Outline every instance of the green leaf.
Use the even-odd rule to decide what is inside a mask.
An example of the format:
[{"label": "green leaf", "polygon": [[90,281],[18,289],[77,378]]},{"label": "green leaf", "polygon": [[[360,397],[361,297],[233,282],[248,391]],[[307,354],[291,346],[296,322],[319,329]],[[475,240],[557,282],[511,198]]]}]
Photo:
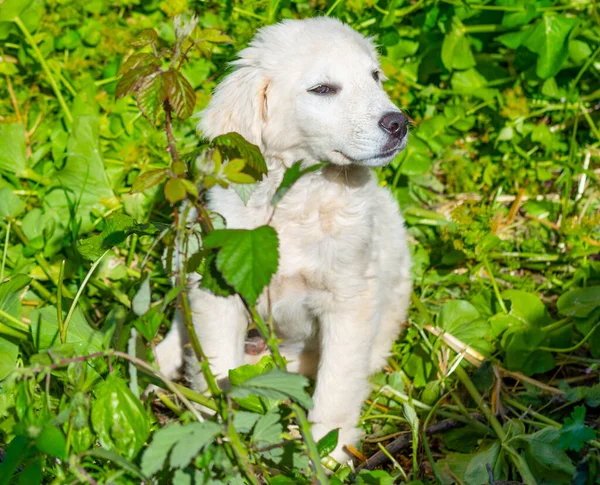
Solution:
[{"label": "green leaf", "polygon": [[298,180],[304,175],[314,172],[320,169],[325,165],[324,163],[313,165],[305,169],[301,169],[302,163],[303,162],[299,161],[294,163],[291,167],[287,168],[285,172],[282,180],[271,200],[271,205],[275,207],[281,199],[290,189],[295,183]]},{"label": "green leaf", "polygon": [[154,433],[152,441],[143,453],[141,461],[141,466],[142,472],[150,477],[162,469],[173,446],[181,439],[187,436],[188,432],[186,428],[177,423],[158,430]]},{"label": "green leaf", "polygon": [[558,444],[563,450],[570,450],[579,451],[584,447],[586,442],[595,439],[596,435],[593,429],[585,425],[584,419],[585,421],[586,410],[585,406],[576,406],[570,417],[566,418],[560,433]]},{"label": "green leaf", "polygon": [[536,25],[524,41],[523,45],[533,52],[539,55],[536,66],[536,73],[541,79],[546,79],[555,75],[560,71],[569,54],[568,45],[568,37],[580,20],[563,15],[552,15],[545,15]]},{"label": "green leaf", "polygon": [[14,21],[21,13],[24,10],[31,4],[33,0],[4,0],[0,7],[0,22],[10,21]]},{"label": "green leaf", "polygon": [[488,474],[486,468],[487,463],[491,466],[494,473],[494,477],[497,479],[502,477],[499,468],[501,468],[504,460],[499,441],[494,441],[483,446],[469,461],[464,474],[465,482],[471,484],[479,484],[488,483]]},{"label": "green leaf", "polygon": [[484,319],[480,315],[476,308],[469,302],[462,300],[455,300],[447,302],[443,305],[438,318],[438,325],[443,329],[464,343],[473,347],[483,353],[488,355],[491,351],[491,344],[485,338],[490,330],[489,323]]},{"label": "green leaf", "polygon": [[278,248],[279,244],[277,234],[271,226],[262,226],[252,230],[230,229],[216,230],[212,232],[204,239],[205,248],[219,248],[216,264],[224,278],[250,305],[254,305],[262,291],[268,284],[278,268]]},{"label": "green leaf", "polygon": [[309,383],[306,377],[296,374],[292,374],[278,370],[275,370],[250,378],[237,387],[234,387],[230,393],[232,397],[245,397],[252,394],[274,399],[283,399],[290,398],[297,402],[305,408],[312,408],[312,399],[304,389]]},{"label": "green leaf", "polygon": [[242,136],[237,133],[228,133],[217,137],[212,140],[210,146],[218,149],[223,156],[229,160],[237,158],[242,158],[247,162],[244,170],[256,180],[262,180],[262,175],[267,174],[267,168],[266,163],[258,147],[245,140]]},{"label": "green leaf", "polygon": [[273,410],[265,415],[260,417],[256,423],[252,436],[254,443],[261,446],[282,442],[283,426],[280,421],[282,417],[274,410]]},{"label": "green leaf", "polygon": [[172,69],[164,73],[164,82],[169,103],[177,115],[181,120],[186,119],[193,114],[196,102],[196,94],[193,88],[187,79],[178,71]]},{"label": "green leaf", "polygon": [[560,431],[552,427],[548,427],[531,434],[524,434],[516,438],[525,444],[525,457],[535,475],[539,478],[555,479],[563,473],[562,479],[567,483],[575,471],[575,467],[567,454],[558,447]]},{"label": "green leaf", "polygon": [[168,173],[167,169],[158,169],[145,172],[139,175],[135,180],[133,184],[131,192],[134,193],[140,193],[145,191],[161,183],[168,177]]},{"label": "green leaf", "polygon": [[182,468],[188,465],[191,461],[204,447],[212,442],[217,434],[221,431],[222,427],[218,424],[210,421],[206,421],[202,423],[194,423],[184,426],[187,434],[176,443],[171,452],[170,459],[170,466],[176,468]]},{"label": "green leaf", "polygon": [[92,403],[91,421],[101,443],[104,448],[118,453],[130,460],[134,458],[143,446],[150,433],[150,423],[146,411],[139,399],[131,391],[125,381],[115,374],[109,374],[104,382],[95,389],[96,400]]},{"label": "green leaf", "polygon": [[590,407],[596,407],[600,406],[600,384],[596,384],[590,387],[581,386],[570,389],[566,391],[565,396],[566,399],[571,402],[575,402],[585,400],[586,405]]},{"label": "green leaf", "polygon": [[233,421],[234,426],[236,430],[241,433],[249,433],[257,422],[261,415],[256,413],[243,411],[239,411],[234,414]]},{"label": "green leaf", "polygon": [[131,302],[132,310],[136,315],[141,316],[147,313],[150,308],[151,298],[150,278],[148,275],[144,280],[133,298]]},{"label": "green leaf", "polygon": [[536,328],[529,328],[525,327],[512,330],[506,334],[502,344],[505,350],[505,362],[508,369],[514,371],[520,371],[527,375],[531,375],[545,372],[553,368],[556,364],[553,355],[548,351],[537,350],[537,347],[543,344],[548,337],[544,331]]},{"label": "green leaf", "polygon": [[133,233],[142,234],[152,234],[157,231],[153,226],[147,225],[138,225],[133,218],[125,214],[115,214],[106,220],[101,234],[84,239],[79,241],[77,248],[80,254],[91,261],[96,261],[108,250],[123,243],[129,235]]},{"label": "green leaf", "polygon": [[336,447],[338,443],[339,433],[339,429],[334,429],[329,432],[317,442],[317,447],[320,457],[324,457],[330,454]]},{"label": "green leaf", "polygon": [[[91,327],[87,322],[79,305],[73,313],[70,321],[66,338],[66,343],[71,343],[79,354],[83,355],[89,353],[98,352],[104,350],[105,346],[105,335]],[[57,312],[56,306],[48,306],[41,309],[33,311],[31,317],[31,332],[33,343],[37,351],[48,349],[59,343],[59,330]]]},{"label": "green leaf", "polygon": [[157,39],[158,33],[153,29],[146,29],[137,34],[133,41],[130,42],[131,45],[135,47],[142,47],[151,43],[154,43]]},{"label": "green leaf", "polygon": [[15,436],[7,447],[2,463],[0,461],[0,485],[10,485],[12,482],[12,477],[19,467],[25,458],[29,444],[28,440],[22,436]]},{"label": "green leaf", "polygon": [[155,72],[143,78],[137,86],[136,93],[136,99],[139,109],[150,122],[154,124],[159,111],[167,97],[167,91],[164,82],[164,78],[162,72]]},{"label": "green leaf", "polygon": [[[512,10],[505,11],[502,20],[502,26],[509,28],[513,28],[528,24],[532,20],[541,16],[542,14],[538,8],[548,7],[552,5],[552,3],[546,0],[539,0],[535,1],[529,0],[497,0],[496,4],[503,7],[507,7]],[[520,7],[522,11],[512,11]]]},{"label": "green leaf", "polygon": [[170,178],[165,185],[164,190],[165,196],[171,204],[175,204],[181,201],[186,197],[188,192],[187,187],[183,179],[177,178]]},{"label": "green leaf", "polygon": [[49,425],[44,427],[35,440],[36,447],[42,452],[50,455],[56,458],[63,460],[66,458],[66,440],[64,434],[58,427]]},{"label": "green leaf", "polygon": [[449,70],[458,69],[462,70],[474,67],[476,63],[471,50],[471,46],[469,41],[465,36],[465,29],[457,16],[452,19],[450,30],[445,35],[442,45],[441,55],[444,66]]},{"label": "green leaf", "polygon": [[155,59],[153,59],[147,62],[140,62],[138,67],[132,68],[125,72],[117,84],[115,92],[115,97],[117,100],[126,95],[137,90],[139,86],[144,80],[146,77],[151,75],[159,69],[160,65]]},{"label": "green leaf", "polygon": [[17,175],[22,173],[26,167],[26,153],[25,130],[24,125],[17,123],[10,124],[0,124],[0,170]]},{"label": "green leaf", "polygon": [[132,70],[136,69],[145,65],[149,61],[155,57],[150,53],[134,53],[125,60],[119,67],[118,74],[122,75]]},{"label": "green leaf", "polygon": [[199,40],[211,43],[218,44],[232,43],[232,39],[228,36],[217,29],[210,28],[208,29],[204,29],[199,32],[198,36]]},{"label": "green leaf", "polygon": [[0,381],[10,374],[16,367],[17,358],[18,356],[19,346],[11,341],[7,340],[0,336]]},{"label": "green leaf", "polygon": [[557,302],[557,308],[561,315],[577,317],[578,318],[584,318],[591,314],[596,308],[600,307],[600,286],[592,286],[590,287],[573,289],[561,296]]}]

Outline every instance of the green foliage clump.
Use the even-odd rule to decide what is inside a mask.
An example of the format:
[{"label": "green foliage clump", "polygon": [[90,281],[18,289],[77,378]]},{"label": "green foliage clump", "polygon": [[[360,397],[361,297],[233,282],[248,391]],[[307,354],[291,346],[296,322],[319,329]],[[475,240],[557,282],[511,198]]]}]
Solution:
[{"label": "green foliage clump", "polygon": [[[77,483],[277,484],[304,483],[460,483],[475,485],[510,479],[523,483],[595,483],[599,467],[598,410],[600,403],[600,186],[600,4],[571,0],[285,0],[277,1],[3,0],[0,9],[0,484]],[[205,106],[227,65],[260,27],[287,18],[306,18],[318,14],[336,16],[378,43],[389,97],[413,119],[408,148],[378,174],[403,209],[411,242],[415,288],[408,328],[383,371],[373,376],[374,391],[360,418],[367,438],[356,454],[371,458],[354,468],[339,466],[326,456],[338,444],[335,430],[315,444],[305,412],[312,404],[308,379],[287,373],[269,322],[263,321],[253,305],[278,268],[278,234],[267,225],[250,231],[230,230],[205,205],[206,190],[216,185],[233,190],[245,201],[268,168],[259,150],[235,133],[207,142],[197,139],[193,114]],[[202,286],[220,295],[240,294],[273,355],[252,366],[243,366],[230,372],[231,389],[220,389],[197,341],[191,343],[210,392],[203,396],[162,378],[153,365],[152,346],[178,307],[191,329],[185,278],[193,270],[203,275]],[[274,207],[303,172],[298,163],[288,170],[272,201]],[[187,260],[177,272],[169,264],[175,242],[187,249]],[[165,388],[156,400],[139,399],[148,383]],[[215,414],[204,419],[198,408]]]}]

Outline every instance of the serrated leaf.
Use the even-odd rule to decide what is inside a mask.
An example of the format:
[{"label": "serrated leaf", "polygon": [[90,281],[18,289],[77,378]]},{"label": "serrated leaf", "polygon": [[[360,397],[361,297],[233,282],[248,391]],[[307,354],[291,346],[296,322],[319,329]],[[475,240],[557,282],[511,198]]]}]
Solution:
[{"label": "serrated leaf", "polygon": [[287,168],[285,172],[282,180],[271,200],[271,203],[274,207],[281,199],[302,176],[318,170],[324,166],[324,163],[313,165],[303,170],[301,168],[302,162],[299,161],[294,163],[291,167]]},{"label": "serrated leaf", "polygon": [[221,425],[210,421],[206,421],[202,423],[193,423],[186,426],[187,435],[176,443],[171,452],[170,459],[170,466],[176,468],[182,468],[188,465],[193,458],[207,445],[212,442],[215,437],[221,430]]},{"label": "serrated leaf", "polygon": [[268,172],[265,160],[257,146],[244,139],[240,134],[231,132],[214,138],[211,143],[211,147],[218,148],[223,156],[229,160],[237,158],[241,158],[246,161],[246,165],[244,171],[250,175],[256,180],[261,180],[263,175]]},{"label": "serrated leaf", "polygon": [[151,60],[154,56],[150,53],[135,53],[130,56],[121,64],[117,73],[122,75],[134,69],[141,67],[146,64],[147,61]]},{"label": "serrated leaf", "polygon": [[234,414],[233,421],[234,426],[236,430],[241,433],[249,433],[252,429],[258,420],[261,416],[260,414],[249,412],[243,411],[239,411]]},{"label": "serrated leaf", "polygon": [[569,450],[580,451],[588,441],[595,439],[596,435],[593,429],[585,425],[586,408],[583,406],[576,406],[570,417],[566,418],[560,433],[558,444],[562,449]]},{"label": "serrated leaf", "polygon": [[109,374],[104,381],[95,390],[96,399],[92,405],[91,418],[92,424],[102,446],[110,451],[114,451],[131,460],[135,457],[144,444],[150,433],[150,422],[146,412],[141,402],[131,391],[125,381],[115,374]]},{"label": "serrated leaf", "polygon": [[143,453],[141,461],[141,466],[142,472],[150,477],[162,469],[173,446],[181,439],[187,436],[188,432],[187,428],[176,423],[154,432],[152,441]]},{"label": "serrated leaf", "polygon": [[275,399],[290,398],[309,410],[313,405],[311,397],[305,390],[309,383],[306,377],[296,374],[292,374],[279,370],[273,370],[271,371],[251,378],[245,381],[240,385],[233,388],[230,394],[234,397],[245,397],[251,394],[255,394],[266,397]]},{"label": "serrated leaf", "polygon": [[164,189],[164,194],[167,199],[171,204],[175,204],[179,202],[185,198],[188,192],[185,184],[184,179],[175,178],[171,178],[166,182]]},{"label": "serrated leaf", "polygon": [[137,104],[140,110],[151,123],[154,123],[157,115],[163,103],[167,98],[167,91],[163,81],[163,74],[160,72],[156,72],[143,78],[138,85],[136,91],[136,98]]},{"label": "serrated leaf", "polygon": [[172,69],[164,73],[165,78],[164,81],[168,97],[169,103],[173,110],[180,119],[186,119],[193,114],[196,102],[196,94],[192,86],[186,78],[178,71]]},{"label": "serrated leaf", "polygon": [[151,44],[157,40],[157,32],[153,29],[146,29],[137,34],[136,37],[129,43],[135,47],[140,47]]},{"label": "serrated leaf", "polygon": [[119,99],[124,96],[135,91],[144,79],[158,70],[159,64],[154,61],[150,63],[130,70],[123,75],[116,86],[115,94],[115,98]]},{"label": "serrated leaf", "polygon": [[158,169],[145,172],[139,175],[134,181],[131,192],[134,193],[140,193],[145,191],[159,184],[164,181],[168,177],[168,173],[167,169]]},{"label": "serrated leaf", "polygon": [[235,290],[224,279],[216,264],[216,253],[212,252],[205,257],[204,266],[202,272],[202,278],[200,283],[200,287],[210,291],[216,295],[221,296],[227,296],[235,294]]},{"label": "serrated leaf", "polygon": [[548,427],[531,434],[524,434],[516,438],[526,444],[525,448],[527,461],[532,465],[533,471],[540,466],[543,470],[538,471],[537,475],[541,475],[542,471],[546,471],[547,478],[552,478],[552,474],[563,473],[567,475],[562,478],[567,479],[571,477],[575,471],[575,468],[569,457],[564,451],[559,448],[558,444],[560,431],[552,427]]},{"label": "serrated leaf", "polygon": [[227,282],[251,305],[255,305],[259,296],[277,270],[278,266],[278,249],[279,243],[277,234],[271,226],[262,226],[252,230],[234,229],[215,230],[204,239],[205,248],[219,249],[216,262],[217,267]]},{"label": "serrated leaf", "polygon": [[281,417],[277,412],[272,411],[267,414],[260,417],[256,423],[252,436],[253,441],[260,446],[267,444],[276,444],[282,440],[283,427],[280,421]]},{"label": "serrated leaf", "polygon": [[215,29],[210,28],[208,29],[204,29],[199,32],[198,37],[201,41],[217,44],[232,43],[232,39],[228,36],[220,31],[221,30]]}]

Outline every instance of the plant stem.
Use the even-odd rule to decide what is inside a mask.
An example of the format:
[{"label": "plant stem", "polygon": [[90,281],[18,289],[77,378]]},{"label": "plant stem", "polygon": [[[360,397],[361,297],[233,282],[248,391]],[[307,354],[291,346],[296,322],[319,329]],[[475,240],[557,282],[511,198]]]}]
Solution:
[{"label": "plant stem", "polygon": [[482,257],[482,261],[490,278],[495,295],[502,310],[506,315],[508,312],[500,293],[497,283],[490,265],[488,260],[486,256]]},{"label": "plant stem", "polygon": [[18,15],[14,20],[14,21],[27,39],[43,69],[62,108],[69,123],[73,123],[73,117],[63,97],[57,82],[52,74],[48,65],[31,34]]},{"label": "plant stem", "polygon": [[7,254],[9,240],[11,228],[11,221],[8,221],[7,226],[5,238],[5,243],[4,243],[2,259],[0,270],[0,283],[4,282],[4,277],[5,269]]},{"label": "plant stem", "polygon": [[0,310],[0,316],[12,324],[11,327],[12,327],[19,331],[27,333],[29,332],[29,328],[27,324],[24,323],[8,313],[1,309]]},{"label": "plant stem", "polygon": [[66,330],[64,327],[64,323],[62,311],[62,289],[64,274],[65,260],[62,260],[60,267],[59,277],[58,284],[57,307],[57,320],[59,328],[59,334],[61,343],[65,343],[66,334]]},{"label": "plant stem", "polygon": [[296,403],[292,403],[290,407],[295,413],[300,426],[300,430],[306,444],[309,457],[313,464],[316,479],[319,484],[327,485],[329,482],[322,466],[319,453],[311,432],[310,424],[303,409]]}]

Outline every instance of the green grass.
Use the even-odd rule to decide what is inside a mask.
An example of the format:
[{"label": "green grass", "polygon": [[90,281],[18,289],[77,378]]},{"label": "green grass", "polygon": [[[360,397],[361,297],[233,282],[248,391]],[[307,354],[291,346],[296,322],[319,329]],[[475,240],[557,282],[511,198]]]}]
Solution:
[{"label": "green grass", "polygon": [[[71,483],[339,483],[433,483],[478,485],[506,479],[531,484],[599,484],[600,314],[600,6],[596,1],[525,0],[459,1],[275,1],[267,2],[4,0],[0,7],[0,446],[5,452],[0,468],[0,484]],[[212,232],[217,224],[202,206],[206,186],[250,182],[264,169],[262,157],[237,138],[225,138],[208,147],[199,141],[191,114],[203,108],[230,61],[260,27],[287,18],[302,18],[320,14],[335,15],[379,43],[388,94],[414,120],[408,149],[377,174],[392,192],[405,214],[413,256],[415,285],[408,327],[384,370],[373,377],[373,393],[363,407],[361,424],[366,434],[354,470],[343,466],[327,479],[323,469],[337,466],[324,456],[336,443],[335,433],[316,443],[311,439],[305,411],[311,404],[309,381],[287,374],[269,325],[254,312],[255,325],[266,335],[275,357],[232,373],[233,390],[221,392],[206,365],[202,366],[212,394],[203,396],[160,377],[152,363],[151,346],[167,328],[176,307],[186,308],[184,271],[173,289],[161,255],[177,238],[190,239],[179,214],[180,200],[188,199],[202,211],[198,231]],[[216,230],[203,258],[191,260],[213,292],[240,292],[251,310],[277,255],[276,243],[261,261],[247,260],[264,273],[252,280],[236,278],[244,269],[219,263],[219,251],[240,251],[257,233],[232,234]],[[178,84],[166,100],[126,84],[129,67],[123,62],[135,53],[147,53],[144,62],[171,73],[152,82]],[[192,161],[202,152],[216,161],[243,154],[244,166],[218,165],[212,173],[197,172]],[[191,40],[175,37],[173,16],[195,12],[200,22]],[[150,404],[137,398],[149,382],[169,390]],[[214,410],[220,418],[202,419],[193,402]],[[153,74],[152,68],[128,74],[132,79]],[[158,62],[151,56],[154,48],[168,52]],[[196,355],[204,355],[199,342],[193,342]]]}]

